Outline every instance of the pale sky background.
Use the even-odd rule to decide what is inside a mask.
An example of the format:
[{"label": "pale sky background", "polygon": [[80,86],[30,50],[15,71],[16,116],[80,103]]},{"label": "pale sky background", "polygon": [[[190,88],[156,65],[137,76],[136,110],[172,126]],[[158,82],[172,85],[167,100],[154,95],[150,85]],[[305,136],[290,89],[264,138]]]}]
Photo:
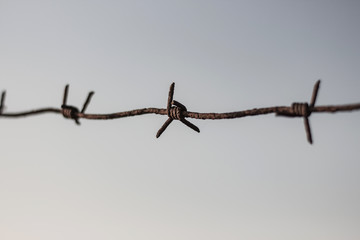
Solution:
[{"label": "pale sky background", "polygon": [[[200,135],[178,122],[173,122],[158,140],[154,137],[167,116],[147,115],[109,121],[94,121],[82,119],[80,127],[56,114],[48,114],[19,119],[0,119],[0,240],[124,239],[128,240],[163,239],[228,239],[270,240],[295,239],[360,240],[360,111],[352,113],[315,114],[310,117],[314,141],[312,146],[307,143],[302,119],[279,118],[271,115],[229,120],[190,120],[201,129]],[[112,1],[108,0],[88,1],[61,0],[37,1],[0,0],[0,90],[7,90],[6,111],[12,112],[43,107],[60,107],[64,85],[70,84],[68,103],[81,107],[89,90],[96,92],[87,113],[108,113],[147,107],[165,108],[170,84],[176,82],[175,99],[186,105],[189,111],[208,112],[224,112],[279,105],[289,105],[295,101],[309,101],[315,80],[322,79],[318,100],[319,105],[353,103],[360,102],[360,0],[329,1],[210,1]]]}]

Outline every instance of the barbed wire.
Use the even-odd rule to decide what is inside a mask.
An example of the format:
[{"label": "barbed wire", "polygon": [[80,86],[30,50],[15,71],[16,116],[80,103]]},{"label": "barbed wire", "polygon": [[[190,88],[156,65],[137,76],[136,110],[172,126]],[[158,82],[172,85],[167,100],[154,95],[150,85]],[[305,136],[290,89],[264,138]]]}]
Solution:
[{"label": "barbed wire", "polygon": [[114,119],[147,114],[152,114],[167,115],[168,119],[157,132],[156,137],[160,137],[173,120],[178,120],[196,132],[200,132],[199,128],[185,118],[190,118],[206,120],[209,119],[213,120],[230,119],[275,113],[276,116],[291,117],[302,117],[304,120],[304,124],[308,142],[312,145],[313,141],[309,120],[310,115],[315,112],[324,112],[333,113],[341,111],[347,111],[360,110],[360,103],[341,105],[337,105],[315,106],[316,101],[320,85],[319,79],[314,86],[310,103],[304,102],[295,102],[288,106],[279,106],[260,108],[256,108],[240,111],[221,113],[207,113],[191,112],[181,103],[173,99],[175,83],[171,83],[168,97],[166,109],[160,108],[144,108],[127,111],[105,114],[90,114],[85,112],[95,92],[89,92],[81,110],[74,106],[66,104],[69,90],[69,85],[65,86],[61,108],[54,108],[50,107],[27,111],[7,113],[4,112],[6,91],[2,92],[0,104],[0,117],[9,118],[17,118],[46,113],[52,113],[61,114],[66,118],[74,120],[77,125],[81,125],[79,119],[106,120]]}]

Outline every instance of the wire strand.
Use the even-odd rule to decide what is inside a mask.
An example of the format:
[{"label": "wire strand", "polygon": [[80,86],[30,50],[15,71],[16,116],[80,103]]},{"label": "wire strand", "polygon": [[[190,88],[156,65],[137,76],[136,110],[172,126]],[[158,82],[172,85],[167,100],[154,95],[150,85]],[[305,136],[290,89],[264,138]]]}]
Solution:
[{"label": "wire strand", "polygon": [[[186,125],[196,131],[200,132],[199,128],[185,119],[185,118],[189,118],[205,120],[213,120],[232,119],[276,113],[276,116],[295,117],[303,117],[308,141],[312,144],[312,137],[308,117],[313,113],[331,113],[349,111],[360,110],[360,103],[347,104],[343,105],[332,105],[314,106],[318,93],[320,82],[320,80],[315,83],[310,105],[306,103],[294,103],[290,106],[277,106],[251,109],[239,111],[220,113],[204,113],[187,111],[186,107],[173,99],[175,83],[171,84],[168,97],[167,108],[153,108],[155,107],[136,109],[128,111],[102,114],[90,113],[85,113],[85,109],[86,109],[94,92],[90,92],[84,104],[82,112],[76,111],[63,117],[74,119],[78,125],[79,124],[78,119],[101,120],[108,120],[150,114],[166,115],[170,118],[165,122],[163,127],[158,131],[157,138],[161,135],[173,120],[179,120]],[[77,109],[76,107],[69,105],[65,105],[68,97],[69,86],[67,84],[64,91],[62,108],[54,108],[50,107],[37,109],[28,111],[14,112],[4,112],[4,108],[5,90],[2,94],[0,108],[0,117],[7,118],[17,118],[48,113],[63,114],[66,109],[69,108]],[[299,107],[307,107],[305,108],[299,110]],[[173,115],[175,111],[177,114]]]}]

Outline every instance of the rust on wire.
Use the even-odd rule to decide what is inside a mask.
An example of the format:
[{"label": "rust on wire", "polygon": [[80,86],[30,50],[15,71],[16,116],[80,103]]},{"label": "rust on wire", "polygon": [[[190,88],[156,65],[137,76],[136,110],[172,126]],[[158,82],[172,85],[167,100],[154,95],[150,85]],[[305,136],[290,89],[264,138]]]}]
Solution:
[{"label": "rust on wire", "polygon": [[187,120],[186,118],[202,119],[203,120],[209,119],[213,120],[230,119],[261,115],[274,113],[278,116],[291,117],[302,117],[303,119],[308,142],[311,144],[313,141],[309,120],[310,115],[315,112],[324,112],[333,113],[341,111],[347,111],[360,110],[360,103],[341,105],[337,105],[315,106],[316,101],[320,85],[319,79],[314,86],[310,104],[306,102],[295,102],[290,106],[278,106],[262,108],[257,108],[240,111],[221,113],[208,113],[190,112],[184,105],[177,101],[173,100],[175,84],[173,82],[170,86],[166,109],[160,108],[144,108],[107,114],[90,114],[85,112],[95,92],[89,92],[81,111],[77,107],[67,104],[69,85],[65,86],[61,108],[54,108],[50,107],[33,110],[14,113],[4,113],[6,91],[2,92],[0,103],[0,117],[12,118],[23,117],[46,113],[52,113],[61,114],[66,118],[74,120],[76,124],[80,125],[79,118],[98,120],[107,120],[149,114],[167,115],[168,118],[156,134],[157,139],[163,133],[173,120],[178,120],[196,132],[200,132],[199,128]]}]

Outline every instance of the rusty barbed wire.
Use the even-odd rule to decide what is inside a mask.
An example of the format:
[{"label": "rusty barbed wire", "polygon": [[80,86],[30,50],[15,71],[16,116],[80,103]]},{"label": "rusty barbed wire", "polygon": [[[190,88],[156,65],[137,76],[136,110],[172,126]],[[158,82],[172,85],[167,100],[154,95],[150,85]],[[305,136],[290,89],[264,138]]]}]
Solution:
[{"label": "rusty barbed wire", "polygon": [[62,104],[60,108],[54,108],[50,107],[27,111],[11,113],[4,113],[6,91],[2,92],[0,103],[0,117],[11,118],[16,118],[45,113],[52,113],[61,114],[68,119],[74,120],[77,125],[80,125],[79,119],[104,120],[108,120],[147,114],[153,114],[166,115],[169,117],[156,134],[157,139],[163,133],[173,120],[178,120],[196,132],[200,132],[199,128],[185,118],[190,118],[206,120],[216,120],[240,118],[250,116],[262,115],[274,113],[278,116],[289,117],[302,117],[304,120],[304,124],[308,142],[312,145],[313,141],[309,120],[310,115],[315,112],[324,112],[333,113],[341,111],[347,111],[360,110],[360,103],[341,105],[337,105],[315,106],[316,101],[320,85],[319,79],[314,86],[310,104],[306,102],[295,102],[288,106],[279,106],[260,108],[256,108],[240,111],[221,113],[209,113],[189,112],[184,105],[177,101],[173,100],[175,83],[172,83],[170,87],[166,109],[160,108],[144,108],[127,111],[105,114],[90,114],[85,112],[94,94],[93,90],[89,93],[80,112],[77,107],[67,104],[67,100],[69,89],[69,85],[65,86]]}]

